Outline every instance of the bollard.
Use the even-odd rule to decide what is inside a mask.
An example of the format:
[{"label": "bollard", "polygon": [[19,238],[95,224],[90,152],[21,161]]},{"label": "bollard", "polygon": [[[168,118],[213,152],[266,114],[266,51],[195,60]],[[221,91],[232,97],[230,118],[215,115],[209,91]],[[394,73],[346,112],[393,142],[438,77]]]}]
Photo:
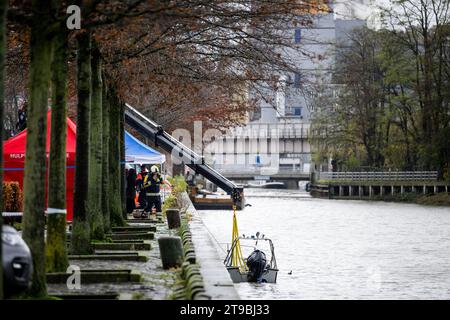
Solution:
[{"label": "bollard", "polygon": [[178,209],[172,209],[172,208],[166,210],[166,215],[169,228],[170,229],[175,229],[180,227],[181,225],[181,220],[180,213]]},{"label": "bollard", "polygon": [[183,262],[183,249],[180,237],[176,236],[162,236],[158,238],[158,241],[163,268],[168,269],[181,266]]}]

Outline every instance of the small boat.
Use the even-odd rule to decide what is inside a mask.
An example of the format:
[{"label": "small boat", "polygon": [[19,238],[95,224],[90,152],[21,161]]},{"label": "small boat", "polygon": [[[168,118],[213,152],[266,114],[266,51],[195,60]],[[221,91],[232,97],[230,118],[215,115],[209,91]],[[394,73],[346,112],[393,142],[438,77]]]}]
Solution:
[{"label": "small boat", "polygon": [[263,184],[262,188],[271,189],[286,189],[287,187],[285,183],[281,182],[270,182]]},{"label": "small boat", "polygon": [[[278,270],[276,262],[273,243],[271,239],[267,238],[263,235],[260,237],[259,231],[256,236],[245,237],[244,235],[236,238],[233,243],[224,261],[224,263],[229,273],[231,278],[234,283],[246,282],[267,283],[276,283]],[[242,242],[255,242],[253,246],[250,246],[253,250],[244,261],[246,264],[247,270],[244,271],[238,267],[232,265],[232,255],[237,245]],[[267,258],[265,253],[258,248],[258,243],[268,244],[268,250],[270,250],[270,259],[268,264],[267,262]],[[246,245],[241,245],[244,247],[250,247]]]},{"label": "small boat", "polygon": [[[194,206],[197,210],[231,210],[233,207],[233,202],[230,196],[226,195],[225,196],[221,195],[197,195],[190,198]],[[239,205],[238,210],[243,209]]]},{"label": "small boat", "polygon": [[310,192],[311,190],[311,184],[309,181],[307,184],[306,182],[305,189],[306,192]]},{"label": "small boat", "polygon": [[256,188],[273,189],[286,189],[287,187],[285,183],[281,182],[265,182],[267,183],[256,184],[250,183],[249,182],[248,187],[252,188]]},{"label": "small boat", "polygon": [[[233,201],[230,195],[225,194],[217,192],[212,192],[208,190],[204,189],[198,190],[195,188],[191,187],[189,191],[189,195],[192,202],[194,206],[197,210],[229,210],[233,209]],[[237,207],[237,210],[242,210],[245,205],[245,199],[246,198],[242,197],[240,202],[236,203]]]}]

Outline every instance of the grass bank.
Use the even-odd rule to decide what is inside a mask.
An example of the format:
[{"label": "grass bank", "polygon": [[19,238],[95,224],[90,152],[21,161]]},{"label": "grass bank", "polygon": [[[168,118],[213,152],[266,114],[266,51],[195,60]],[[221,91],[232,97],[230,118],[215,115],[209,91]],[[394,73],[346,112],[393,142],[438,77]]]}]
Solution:
[{"label": "grass bank", "polygon": [[417,198],[415,202],[418,204],[434,206],[450,206],[450,194],[446,193],[438,193],[440,194],[422,196]]},{"label": "grass bank", "polygon": [[414,203],[422,205],[435,206],[450,206],[450,194],[445,193],[422,195],[407,193],[403,195],[396,195],[394,196],[386,195],[382,197],[376,196],[370,199],[363,199],[365,200],[369,200],[391,202],[395,202]]}]

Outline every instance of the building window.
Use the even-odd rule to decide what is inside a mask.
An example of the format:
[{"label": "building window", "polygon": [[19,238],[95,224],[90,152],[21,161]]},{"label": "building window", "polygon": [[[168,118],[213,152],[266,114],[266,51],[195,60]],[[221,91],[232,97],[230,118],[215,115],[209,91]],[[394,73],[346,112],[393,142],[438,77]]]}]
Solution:
[{"label": "building window", "polygon": [[301,78],[299,73],[295,73],[294,76],[294,87],[296,88],[300,88]]},{"label": "building window", "polygon": [[301,40],[301,30],[300,28],[296,28],[295,30],[295,34],[294,39],[295,44],[299,44]]},{"label": "building window", "polygon": [[255,110],[251,111],[250,114],[250,119],[251,121],[255,121],[261,119],[261,107],[260,105],[256,107]]},{"label": "building window", "polygon": [[287,109],[286,114],[288,116],[302,117],[302,107],[292,107]]}]

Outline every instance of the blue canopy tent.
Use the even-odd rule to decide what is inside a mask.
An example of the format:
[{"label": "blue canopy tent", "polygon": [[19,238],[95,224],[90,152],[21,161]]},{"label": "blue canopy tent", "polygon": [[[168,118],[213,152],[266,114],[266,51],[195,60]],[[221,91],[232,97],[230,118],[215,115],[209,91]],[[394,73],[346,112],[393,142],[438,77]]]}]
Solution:
[{"label": "blue canopy tent", "polygon": [[165,162],[165,155],[160,153],[143,143],[127,132],[125,132],[125,160],[127,163],[138,164],[161,164]]}]

